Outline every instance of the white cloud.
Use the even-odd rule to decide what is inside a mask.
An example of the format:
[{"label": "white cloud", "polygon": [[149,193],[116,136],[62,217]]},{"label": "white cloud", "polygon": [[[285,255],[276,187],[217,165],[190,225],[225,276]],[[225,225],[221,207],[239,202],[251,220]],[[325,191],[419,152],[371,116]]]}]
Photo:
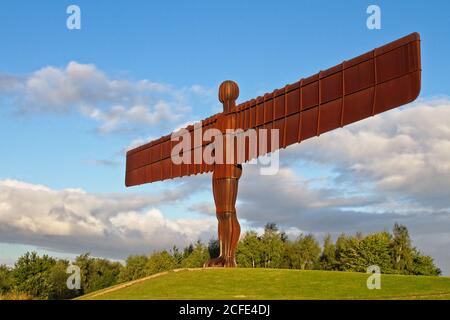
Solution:
[{"label": "white cloud", "polygon": [[397,109],[358,123],[348,127],[325,134],[318,139],[311,139],[286,152],[286,156],[291,159],[300,159],[333,167],[338,174],[337,183],[346,183],[363,187],[366,182],[375,190],[367,189],[363,191],[371,191],[384,198],[380,205],[393,201],[397,203],[402,202],[400,206],[405,208],[405,201],[410,204],[406,209],[416,209],[419,205],[421,210],[427,211],[446,210],[450,209],[450,101],[446,100],[418,102],[402,110]]},{"label": "white cloud", "polygon": [[173,122],[181,120],[183,117],[182,113],[173,113],[171,106],[167,102],[160,100],[153,105],[153,110],[150,110],[146,105],[135,105],[128,108],[121,105],[112,106],[112,107],[105,111],[99,108],[90,107],[85,105],[80,108],[82,114],[93,119],[102,124],[99,127],[99,131],[103,133],[109,133],[115,131],[132,127],[134,125],[143,126],[148,125],[149,127],[161,125],[164,121]]},{"label": "white cloud", "polygon": [[188,90],[200,96],[208,97],[212,98],[213,96],[215,99],[216,95],[216,92],[210,88],[206,88],[201,85],[197,84],[194,84],[188,88]]},{"label": "white cloud", "polygon": [[55,113],[79,112],[83,115],[99,123],[99,131],[105,133],[140,128],[153,128],[164,127],[171,123],[175,125],[181,121],[185,121],[191,108],[189,102],[194,97],[204,98],[210,96],[210,90],[199,85],[195,85],[191,87],[176,88],[167,84],[152,82],[146,79],[137,81],[110,78],[93,64],[83,64],[73,61],[63,68],[48,66],[36,71],[25,77],[0,74],[0,98],[11,97],[16,110],[21,113],[33,113],[50,112]]},{"label": "white cloud", "polygon": [[143,194],[130,194],[126,195],[110,194],[101,195],[88,193],[80,189],[54,190],[44,186],[31,184],[14,180],[0,180],[0,242],[31,244],[53,249],[77,253],[89,251],[96,254],[117,258],[123,258],[132,253],[145,253],[156,249],[169,248],[173,245],[184,246],[199,239],[207,240],[214,234],[216,222],[214,218],[192,219],[188,218],[172,219],[165,217],[157,207],[164,203],[173,203],[189,196],[186,192],[191,186],[179,187],[177,192],[167,192],[155,195]]},{"label": "white cloud", "polygon": [[39,111],[42,107],[52,111],[58,110],[65,111],[69,107],[76,103],[87,104],[98,102],[111,101],[117,101],[125,98],[133,89],[133,83],[126,81],[108,79],[106,75],[91,64],[82,64],[72,61],[64,68],[58,68],[51,66],[45,67],[34,72],[25,79],[22,90],[25,95],[26,108],[35,108],[31,111]]}]

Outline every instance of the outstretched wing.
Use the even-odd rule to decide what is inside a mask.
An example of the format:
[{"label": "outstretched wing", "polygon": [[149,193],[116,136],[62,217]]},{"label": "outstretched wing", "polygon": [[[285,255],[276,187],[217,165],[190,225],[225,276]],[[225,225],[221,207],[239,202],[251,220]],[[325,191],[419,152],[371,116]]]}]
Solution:
[{"label": "outstretched wing", "polygon": [[420,38],[419,33],[413,33],[405,37],[333,67],[268,94],[246,102],[239,105],[236,110],[238,127],[247,130],[251,128],[279,129],[279,147],[283,148],[329,131],[372,116],[415,100],[420,93],[421,77]]},{"label": "outstretched wing", "polygon": [[[236,118],[236,129],[279,129],[279,148],[283,148],[329,131],[372,116],[415,100],[420,93],[421,77],[420,39],[418,32],[409,35],[328,69],[260,97],[240,104],[233,113]],[[126,186],[130,186],[212,171],[214,165],[203,164],[174,164],[171,160],[171,151],[176,142],[171,141],[171,134],[127,152],[126,175]],[[217,114],[202,121],[202,130],[218,127],[222,114]],[[247,146],[243,162],[250,160],[254,157]],[[190,138],[194,142],[194,126],[188,126]],[[264,155],[258,145],[257,156]],[[199,148],[203,149],[209,142],[203,142]],[[269,147],[266,152],[276,151]]]},{"label": "outstretched wing", "polygon": [[[172,148],[180,142],[170,140],[173,134],[170,134],[131,150],[127,152],[126,159],[126,173],[125,184],[127,187],[137,185],[185,176],[209,172],[213,170],[213,165],[204,163],[199,164],[195,164],[193,159],[194,155],[193,149],[189,151],[191,158],[190,163],[175,164],[171,159]],[[215,128],[217,120],[220,115],[220,113],[201,121],[202,130],[206,130],[210,128]],[[189,133],[185,134],[191,139],[190,145],[194,147],[194,124],[184,128]],[[202,142],[201,148],[212,142]]]}]

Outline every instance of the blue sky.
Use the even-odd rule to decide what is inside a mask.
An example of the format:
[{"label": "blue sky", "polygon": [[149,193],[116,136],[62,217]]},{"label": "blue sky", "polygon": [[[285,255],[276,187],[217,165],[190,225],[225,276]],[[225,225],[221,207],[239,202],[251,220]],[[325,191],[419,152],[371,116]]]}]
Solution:
[{"label": "blue sky", "polygon": [[[135,1],[131,2],[87,1],[45,1],[33,2],[12,1],[3,4],[0,15],[2,47],[0,55],[0,70],[7,74],[25,75],[48,65],[62,67],[69,62],[92,63],[112,77],[147,79],[180,87],[198,84],[213,90],[225,79],[233,79],[239,83],[241,90],[241,102],[311,74],[414,31],[420,31],[423,41],[423,97],[450,93],[448,56],[450,31],[446,15],[450,6],[446,1],[427,3],[423,1],[404,2],[383,1],[377,2],[382,10],[382,30],[373,31],[366,28],[366,9],[370,1],[283,1],[275,4],[269,1],[229,1],[226,6],[216,1]],[[93,125],[75,114],[63,119],[57,115],[44,115],[38,118],[22,118],[12,121],[8,111],[3,111],[0,124],[5,132],[14,132],[15,139],[3,142],[8,151],[0,160],[0,176],[16,178],[38,183],[44,181],[47,185],[57,188],[78,186],[90,191],[124,191],[122,172],[116,168],[101,169],[83,164],[93,158],[110,158],[137,135],[131,131],[127,136],[104,137],[92,134]],[[65,27],[67,6],[73,3],[79,5],[82,12],[82,30],[69,30]],[[211,109],[202,105],[194,105],[193,114],[203,117],[211,113]],[[71,146],[62,152],[54,151],[69,141]],[[65,171],[64,175],[55,175],[51,170]],[[33,154],[33,165],[24,159]]]},{"label": "blue sky", "polygon": [[[0,80],[24,83],[48,66],[67,75],[70,61],[77,72],[84,66],[91,65],[92,76],[104,75],[103,81],[110,86],[115,80],[126,81],[127,99],[139,101],[149,110],[155,110],[155,101],[163,101],[180,116],[175,119],[143,122],[127,120],[124,126],[113,130],[105,129],[106,120],[97,118],[92,110],[108,113],[115,104],[126,103],[120,98],[73,98],[34,110],[34,106],[49,100],[28,101],[24,97],[29,93],[0,91],[0,126],[1,138],[0,179],[26,183],[19,188],[32,189],[36,185],[43,185],[53,192],[70,189],[79,189],[93,197],[122,194],[132,197],[158,197],[178,188],[186,187],[180,180],[128,189],[124,187],[124,150],[133,143],[168,133],[178,125],[203,118],[221,110],[216,95],[218,85],[225,79],[237,80],[241,90],[239,102],[252,98],[336,64],[415,31],[421,32],[423,75],[421,101],[445,100],[450,91],[448,54],[450,50],[449,2],[445,1],[352,1],[154,1],[3,1],[0,13]],[[352,194],[353,175],[329,159],[301,158],[306,147],[298,152],[300,162],[291,162],[284,167],[295,186],[334,199],[333,193]],[[208,226],[214,225],[214,218],[208,210],[198,208],[199,204],[211,202],[207,177],[186,180],[201,190],[180,195],[178,200],[126,206],[127,210],[142,214],[151,208],[158,209],[166,219],[208,219]],[[28,246],[71,254],[89,250],[108,257],[108,251],[85,243],[75,247],[54,245],[56,237],[46,242],[47,231],[26,239],[19,236],[3,222],[2,252],[0,262],[10,262]],[[66,25],[66,7],[76,3],[81,9],[82,30],[67,30]],[[382,30],[366,29],[366,9],[370,3],[381,7]],[[399,213],[399,204],[386,203],[371,206],[366,203],[355,208],[365,207],[365,211]],[[325,230],[306,227],[296,220],[280,219],[279,223],[298,231],[315,232],[320,236]],[[403,188],[401,196],[407,198],[406,210],[418,202],[416,193]],[[266,221],[244,213],[244,221],[256,228],[263,226]],[[120,248],[122,257],[146,247],[127,243]],[[164,90],[138,91],[143,80],[163,86]],[[360,191],[377,199],[387,197],[376,186]],[[378,227],[390,227],[388,218],[386,224],[356,225],[366,232]],[[420,203],[439,212],[449,209],[446,203],[439,206]],[[378,177],[368,176],[368,183],[378,186]],[[100,205],[84,209],[95,215]],[[342,205],[330,206],[326,210],[342,210]],[[325,229],[333,233],[344,231],[337,227]],[[251,194],[243,197],[243,202],[252,203]],[[293,205],[289,210],[301,210],[307,207],[299,204],[298,209]],[[421,242],[428,247],[432,241],[428,238]],[[438,261],[450,264],[445,256]],[[150,243],[147,250],[159,247]],[[82,109],[87,102],[90,110]]]}]

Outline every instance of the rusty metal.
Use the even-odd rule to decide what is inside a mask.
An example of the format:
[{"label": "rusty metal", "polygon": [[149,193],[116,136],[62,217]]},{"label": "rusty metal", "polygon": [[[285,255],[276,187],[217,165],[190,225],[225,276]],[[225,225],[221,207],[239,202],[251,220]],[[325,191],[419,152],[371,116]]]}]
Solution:
[{"label": "rusty metal", "polygon": [[[283,148],[321,134],[369,117],[413,101],[420,94],[421,76],[420,37],[417,32],[402,38],[311,76],[260,97],[247,101],[236,106],[235,102],[239,94],[239,89],[236,83],[229,81],[222,83],[219,89],[219,99],[223,105],[224,111],[201,121],[202,129],[215,128],[223,132],[227,129],[280,129],[279,147]],[[217,216],[219,223],[218,232],[221,249],[219,258],[207,262],[204,266],[236,266],[234,255],[240,232],[235,207],[239,178],[242,172],[241,163],[275,150],[270,146],[268,150],[262,149],[258,140],[258,152],[255,154],[249,151],[249,146],[245,145],[245,159],[229,164],[207,164],[202,161],[200,164],[176,164],[171,161],[171,151],[175,144],[171,139],[171,135],[168,135],[127,152],[125,186],[132,186],[185,176],[213,171],[213,190]],[[193,140],[194,125],[186,127]],[[210,142],[202,142],[202,151]],[[225,148],[224,153],[231,152]]]}]

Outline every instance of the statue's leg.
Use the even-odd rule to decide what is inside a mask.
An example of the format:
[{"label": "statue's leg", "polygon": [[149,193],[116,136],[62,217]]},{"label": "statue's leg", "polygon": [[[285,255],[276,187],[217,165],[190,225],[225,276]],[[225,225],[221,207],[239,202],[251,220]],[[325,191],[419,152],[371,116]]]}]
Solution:
[{"label": "statue's leg", "polygon": [[[237,216],[236,211],[233,211],[235,212],[231,215],[232,231],[233,229],[231,241],[230,251],[229,255],[231,258],[228,262],[232,264],[229,266],[234,266],[238,265],[236,263],[235,256],[238,244],[240,237],[240,231],[241,231],[239,222]],[[224,266],[228,266],[227,264]]]},{"label": "statue's leg", "polygon": [[240,235],[240,226],[237,218],[235,206],[238,189],[238,181],[241,175],[242,169],[240,165],[223,165],[228,167],[226,171],[223,167],[214,172],[213,177],[213,191],[216,208],[216,214],[218,221],[218,237],[220,248],[220,253],[219,257],[206,262],[204,266],[207,267],[219,266],[232,267],[236,266],[235,255]]}]

